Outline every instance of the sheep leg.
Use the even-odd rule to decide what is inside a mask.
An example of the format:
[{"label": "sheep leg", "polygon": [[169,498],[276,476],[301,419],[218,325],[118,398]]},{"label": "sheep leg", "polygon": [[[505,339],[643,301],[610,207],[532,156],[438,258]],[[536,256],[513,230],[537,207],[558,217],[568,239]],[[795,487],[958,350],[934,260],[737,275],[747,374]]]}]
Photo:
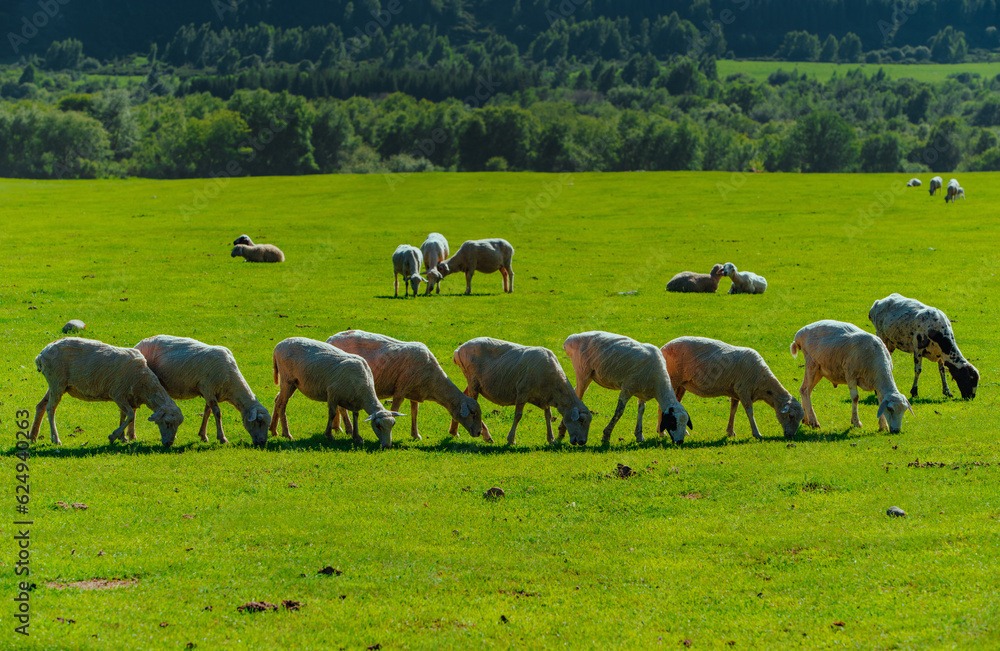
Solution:
[{"label": "sheep leg", "polygon": [[609,423],[604,429],[602,442],[606,444],[610,442],[611,435],[618,421],[622,416],[624,412],[626,404],[631,397],[628,391],[622,389],[616,409]]},{"label": "sheep leg", "polygon": [[755,420],[753,412],[753,403],[749,400],[744,400],[743,404],[751,429],[752,435],[758,440],[763,440]]},{"label": "sheep leg", "polygon": [[198,434],[200,438],[203,442],[208,442],[207,431],[207,426],[210,415],[210,404],[207,399],[203,412],[203,416],[200,428]]},{"label": "sheep leg", "polygon": [[475,272],[470,270],[465,273],[467,284],[465,295],[471,295],[471,281]]},{"label": "sheep leg", "polygon": [[[884,414],[878,419],[879,427],[879,431],[889,431],[888,422]],[[882,394],[876,390],[876,394],[878,401],[879,405],[881,406],[883,398]]]},{"label": "sheep leg", "polygon": [[943,391],[943,395],[950,398],[954,396],[949,389],[945,373],[946,368],[943,359],[939,359],[938,363],[940,375],[941,376]]},{"label": "sheep leg", "polygon": [[281,385],[279,393],[276,397],[270,427],[270,432],[272,436],[277,436],[277,426],[280,420],[282,428],[282,436],[290,440],[292,439],[287,422],[286,410],[287,402],[294,393],[296,389],[296,385],[286,382]]},{"label": "sheep leg", "polygon": [[848,385],[852,402],[852,427],[862,428],[862,424],[860,421],[858,412],[859,394],[856,382],[849,378]]},{"label": "sheep leg", "polygon": [[135,412],[132,407],[123,401],[117,403],[124,417],[121,421],[119,427],[115,429],[109,437],[109,442],[113,442],[116,438],[126,442],[126,432],[129,426],[134,426]]},{"label": "sheep leg", "polygon": [[731,398],[731,406],[729,422],[727,428],[727,437],[732,437],[736,436],[734,428],[735,418],[738,408],[739,404],[739,400],[735,398]]},{"label": "sheep leg", "polygon": [[344,433],[348,435],[353,435],[354,431],[351,421],[350,415],[345,408],[339,406],[337,418],[335,418],[335,425],[337,420],[342,418],[344,425]]},{"label": "sheep leg", "polygon": [[502,286],[504,293],[508,293],[508,276],[507,271],[503,266],[499,270],[501,275],[502,281]]},{"label": "sheep leg", "polygon": [[225,435],[221,420],[221,410],[217,402],[213,401],[211,405],[212,414],[214,415],[217,431],[217,439],[219,443],[228,443],[228,440]]},{"label": "sheep leg", "polygon": [[807,425],[816,428],[820,428],[811,400],[811,393],[823,376],[818,372],[818,368],[808,359],[806,366],[803,380],[800,391],[801,402],[806,415],[805,421]]},{"label": "sheep leg", "polygon": [[642,425],[645,406],[645,401],[638,401],[637,420],[635,431],[635,437],[637,442],[644,442],[644,437],[642,432],[643,428]]},{"label": "sheep leg", "polygon": [[[421,440],[417,425],[417,416],[419,403],[415,400],[411,400],[411,437],[415,440]],[[402,396],[394,396],[391,407],[391,411],[398,412],[401,405],[406,398]]]},{"label": "sheep leg", "polygon": [[353,439],[356,445],[363,445],[363,440],[360,436],[359,431],[359,423],[360,423],[358,411],[353,411]]},{"label": "sheep leg", "polygon": [[508,293],[513,293],[513,277],[514,273],[511,266],[506,267],[507,279],[507,289]]},{"label": "sheep leg", "polygon": [[50,437],[52,444],[61,445],[61,441],[59,438],[54,418],[54,412],[63,394],[55,392],[50,389],[46,406],[46,411],[50,426]]},{"label": "sheep leg", "polygon": [[333,440],[333,423],[338,414],[338,407],[335,398],[332,396],[328,396],[328,422],[325,429],[324,434],[329,439]]},{"label": "sheep leg", "polygon": [[394,274],[394,298],[398,298],[398,274]]},{"label": "sheep leg", "polygon": [[37,440],[37,436],[39,432],[44,412],[45,413],[50,393],[48,389],[43,397],[36,406],[36,409],[30,432],[30,439],[33,443]]},{"label": "sheep leg", "polygon": [[914,347],[914,365],[915,375],[911,391],[911,397],[914,398],[918,396],[918,381],[922,368],[922,353],[918,347]]},{"label": "sheep leg", "polygon": [[508,445],[514,445],[517,426],[523,414],[524,403],[520,403],[515,405],[515,412],[511,428],[507,438]]},{"label": "sheep leg", "polygon": [[686,392],[686,390],[683,386],[678,383],[674,385],[675,387],[674,392],[675,390],[675,396],[679,403],[681,401]]},{"label": "sheep leg", "polygon": [[547,442],[551,444],[554,443],[553,429],[551,423],[552,418],[551,413],[551,407],[546,407],[544,410],[544,415],[546,426]]}]

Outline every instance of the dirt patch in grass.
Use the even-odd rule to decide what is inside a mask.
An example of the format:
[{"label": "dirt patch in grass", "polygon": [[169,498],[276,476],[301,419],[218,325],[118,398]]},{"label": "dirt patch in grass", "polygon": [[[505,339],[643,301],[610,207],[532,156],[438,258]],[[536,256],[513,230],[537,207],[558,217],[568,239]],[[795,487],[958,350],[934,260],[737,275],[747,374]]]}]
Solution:
[{"label": "dirt patch in grass", "polygon": [[65,583],[57,582],[47,582],[45,585],[50,588],[61,589],[66,589],[71,588],[83,590],[99,590],[134,587],[139,583],[138,579],[113,579],[95,578],[90,580]]}]

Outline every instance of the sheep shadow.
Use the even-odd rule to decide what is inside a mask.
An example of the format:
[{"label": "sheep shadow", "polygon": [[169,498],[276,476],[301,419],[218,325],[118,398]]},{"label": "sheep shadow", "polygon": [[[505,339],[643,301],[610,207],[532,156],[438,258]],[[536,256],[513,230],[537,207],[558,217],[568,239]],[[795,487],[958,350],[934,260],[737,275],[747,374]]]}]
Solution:
[{"label": "sheep shadow", "polygon": [[[932,405],[943,404],[955,401],[961,401],[961,398],[949,397],[943,395],[932,397],[920,397],[912,398],[906,394],[906,396],[911,405],[931,404]],[[877,395],[873,393],[859,400],[859,405],[878,407],[879,403]],[[849,395],[839,401],[844,404],[851,405],[851,400]]]}]

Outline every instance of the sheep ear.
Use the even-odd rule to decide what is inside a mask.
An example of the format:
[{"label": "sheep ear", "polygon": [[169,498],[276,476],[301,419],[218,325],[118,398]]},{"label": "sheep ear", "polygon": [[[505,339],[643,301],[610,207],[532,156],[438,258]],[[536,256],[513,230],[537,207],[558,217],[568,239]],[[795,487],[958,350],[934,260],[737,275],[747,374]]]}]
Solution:
[{"label": "sheep ear", "polygon": [[255,421],[257,417],[257,410],[255,406],[254,409],[253,407],[248,415],[248,420],[251,421]]},{"label": "sheep ear", "polygon": [[576,421],[580,419],[580,415],[578,407],[573,407],[569,415],[569,421]]},{"label": "sheep ear", "polygon": [[688,414],[688,421],[687,425],[688,429],[692,431],[694,430],[691,417],[690,418],[690,414]]},{"label": "sheep ear", "polygon": [[787,403],[780,411],[780,413],[785,414],[789,413],[790,409],[790,403]]},{"label": "sheep ear", "polygon": [[915,413],[912,408],[911,404],[907,401],[906,402],[907,410],[913,415],[915,416]]},{"label": "sheep ear", "polygon": [[463,402],[461,406],[460,413],[460,417],[465,418],[470,415],[470,410],[467,402]]},{"label": "sheep ear", "polygon": [[157,422],[162,416],[162,412],[154,412],[147,420],[150,422]]},{"label": "sheep ear", "polygon": [[388,413],[393,417],[401,417],[406,415],[406,414],[398,412],[392,411]]},{"label": "sheep ear", "polygon": [[886,400],[883,400],[878,408],[876,418],[881,418],[886,410],[888,404]]},{"label": "sheep ear", "polygon": [[365,418],[363,422],[368,422],[372,420],[375,416],[375,414],[371,414],[366,419]]}]

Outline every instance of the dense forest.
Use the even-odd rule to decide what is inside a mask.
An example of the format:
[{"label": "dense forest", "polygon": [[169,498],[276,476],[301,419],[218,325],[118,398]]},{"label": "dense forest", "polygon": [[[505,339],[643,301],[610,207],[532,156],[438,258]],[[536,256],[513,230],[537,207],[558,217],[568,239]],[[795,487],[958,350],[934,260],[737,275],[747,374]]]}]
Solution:
[{"label": "dense forest", "polygon": [[[138,6],[116,0],[36,0],[0,10],[2,23],[22,27],[6,34],[16,58],[0,69],[0,176],[76,178],[131,175],[162,178],[245,175],[446,170],[582,170],[938,171],[999,169],[1000,79],[959,71],[940,84],[847,68],[826,82],[795,72],[794,61],[928,64],[997,60],[996,3],[972,0],[893,2],[869,1],[697,0],[693,2],[466,0],[307,3],[260,0],[202,0]],[[736,56],[766,57],[791,62],[762,82],[740,74],[718,78],[716,60]]]}]

